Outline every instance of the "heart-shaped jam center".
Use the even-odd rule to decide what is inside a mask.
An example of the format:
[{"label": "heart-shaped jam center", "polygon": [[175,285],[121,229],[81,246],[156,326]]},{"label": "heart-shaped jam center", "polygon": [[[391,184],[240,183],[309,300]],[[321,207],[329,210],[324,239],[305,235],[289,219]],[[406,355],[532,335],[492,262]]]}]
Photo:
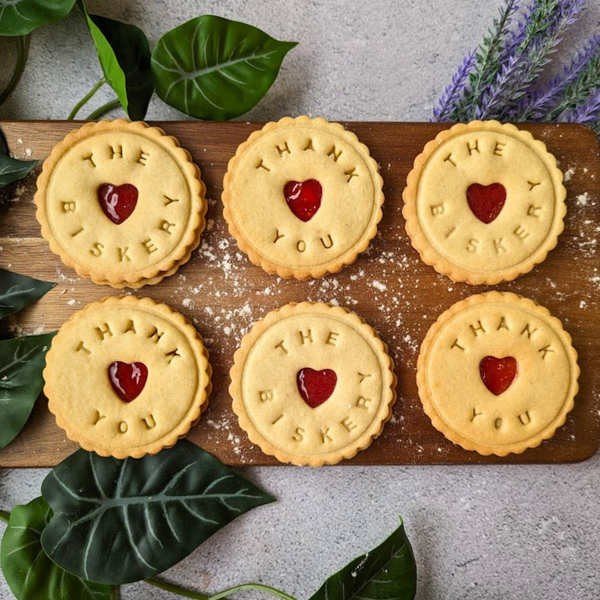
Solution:
[{"label": "heart-shaped jam center", "polygon": [[130,402],[136,399],[140,394],[144,388],[148,377],[148,370],[145,364],[140,362],[128,363],[116,361],[110,364],[108,371],[109,378],[114,391],[124,402]]},{"label": "heart-shaped jam center", "polygon": [[506,200],[506,189],[501,183],[493,183],[486,186],[476,183],[469,185],[466,193],[468,205],[475,216],[481,221],[486,224],[493,222],[499,215],[502,210]]},{"label": "heart-shaped jam center", "polygon": [[284,193],[285,199],[290,209],[295,216],[302,221],[306,222],[312,219],[321,206],[322,190],[321,184],[316,179],[309,179],[302,182],[294,181],[288,181],[284,187]]},{"label": "heart-shaped jam center", "polygon": [[311,368],[303,368],[297,372],[297,386],[300,394],[304,401],[312,408],[316,408],[328,400],[334,391],[337,383],[337,376],[334,370],[329,369],[325,369],[318,371]]},{"label": "heart-shaped jam center", "polygon": [[483,382],[487,389],[493,394],[497,396],[505,392],[512,384],[518,372],[518,363],[514,357],[497,358],[492,356],[485,356],[480,363],[480,375]]},{"label": "heart-shaped jam center", "polygon": [[104,183],[98,189],[98,199],[101,207],[105,215],[114,223],[118,225],[122,223],[130,217],[136,207],[138,199],[138,190],[133,184],[125,184],[117,186],[109,183]]}]

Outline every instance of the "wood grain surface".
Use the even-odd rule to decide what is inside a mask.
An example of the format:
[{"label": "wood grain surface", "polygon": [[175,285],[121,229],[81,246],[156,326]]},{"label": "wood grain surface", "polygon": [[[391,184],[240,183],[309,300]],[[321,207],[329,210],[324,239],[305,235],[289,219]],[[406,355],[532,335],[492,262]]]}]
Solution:
[{"label": "wood grain surface", "polygon": [[[177,137],[201,168],[210,203],[208,227],[199,250],[175,276],[136,292],[168,303],[192,320],[206,341],[214,371],[214,388],[208,410],[188,437],[230,465],[270,465],[278,463],[250,443],[231,410],[228,373],[233,354],[244,332],[269,311],[291,301],[313,300],[338,303],[358,313],[380,332],[394,359],[398,378],[398,397],[393,417],[378,440],[346,464],[428,464],[553,463],[585,460],[597,451],[600,435],[600,243],[600,166],[598,142],[592,131],[577,125],[522,125],[545,142],[567,176],[569,214],[557,248],[531,274],[493,288],[455,283],[422,263],[404,231],[401,193],[416,154],[446,125],[423,123],[345,123],[369,148],[380,165],[385,184],[384,216],[377,236],[368,252],[340,273],[315,281],[301,282],[269,276],[240,254],[223,221],[220,194],[227,163],[239,144],[262,124],[238,123],[158,122],[166,132]],[[458,300],[491,289],[513,291],[542,303],[561,319],[573,338],[582,371],[576,406],[556,435],[538,448],[504,458],[481,456],[452,444],[436,431],[423,411],[417,393],[415,375],[419,344],[438,315]],[[36,173],[0,192],[0,266],[25,274],[58,283],[40,302],[7,321],[2,336],[55,330],[73,313],[87,303],[119,292],[80,278],[53,255],[40,235],[33,202]],[[56,465],[78,446],[66,439],[41,397],[28,424],[16,440],[0,452],[0,467],[36,467]],[[78,124],[66,122],[0,122],[0,128],[16,157],[45,159],[53,146]]]}]

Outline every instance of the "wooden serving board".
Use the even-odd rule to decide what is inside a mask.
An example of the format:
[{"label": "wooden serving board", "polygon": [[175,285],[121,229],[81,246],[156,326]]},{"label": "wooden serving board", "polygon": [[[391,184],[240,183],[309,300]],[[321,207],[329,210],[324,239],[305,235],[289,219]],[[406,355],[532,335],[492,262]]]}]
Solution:
[{"label": "wooden serving board", "polygon": [[[454,445],[434,429],[419,402],[415,379],[419,345],[437,316],[456,301],[491,288],[456,284],[422,263],[404,231],[401,195],[415,156],[446,125],[423,123],[346,123],[369,148],[380,165],[385,184],[384,218],[370,250],[340,273],[315,281],[301,282],[269,276],[240,254],[223,221],[220,196],[226,165],[240,143],[262,124],[234,123],[167,122],[157,124],[189,150],[202,171],[210,202],[208,227],[199,250],[175,276],[136,292],[168,303],[188,317],[200,331],[209,350],[214,373],[214,389],[207,412],[188,437],[230,465],[268,465],[279,464],[250,443],[231,410],[228,370],[242,335],[265,313],[288,302],[308,300],[340,303],[358,313],[379,331],[394,357],[398,379],[398,402],[382,436],[348,463],[373,464],[555,463],[585,460],[597,451],[600,435],[600,205],[600,166],[598,142],[592,131],[577,125],[522,125],[545,142],[566,174],[569,211],[558,247],[532,273],[494,289],[513,291],[539,301],[561,320],[572,335],[581,365],[580,392],[566,424],[538,448],[504,458],[484,457]],[[52,331],[87,303],[119,292],[80,278],[53,255],[40,235],[33,202],[36,173],[3,191],[0,209],[0,266],[59,284],[39,302],[9,321],[10,334]],[[0,467],[36,467],[56,465],[78,446],[67,440],[47,409],[45,399],[40,399],[26,428],[0,455]],[[0,122],[0,128],[16,157],[45,159],[54,145],[79,124],[67,122]]]}]

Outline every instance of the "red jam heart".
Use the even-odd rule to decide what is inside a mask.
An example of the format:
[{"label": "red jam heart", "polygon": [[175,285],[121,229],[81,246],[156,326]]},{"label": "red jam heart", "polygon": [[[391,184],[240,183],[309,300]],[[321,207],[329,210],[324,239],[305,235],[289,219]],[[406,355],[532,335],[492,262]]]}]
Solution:
[{"label": "red jam heart", "polygon": [[514,357],[497,358],[492,356],[485,356],[480,363],[480,375],[483,382],[489,391],[497,396],[505,392],[512,384],[518,372],[518,363]]},{"label": "red jam heart", "polygon": [[475,216],[481,221],[486,224],[493,222],[501,212],[506,200],[506,190],[503,185],[499,183],[493,183],[486,186],[475,183],[468,186],[466,194],[468,205]]},{"label": "red jam heart", "polygon": [[109,366],[108,372],[110,381],[114,391],[124,402],[130,402],[136,399],[140,394],[144,388],[148,377],[148,370],[145,364],[140,362],[128,363],[116,361]]},{"label": "red jam heart", "polygon": [[98,199],[101,207],[106,216],[114,223],[118,225],[122,223],[130,217],[136,207],[138,196],[138,191],[136,187],[130,184],[125,184],[118,186],[108,183],[103,183],[98,190]]},{"label": "red jam heart", "polygon": [[315,408],[319,406],[329,399],[335,389],[337,382],[337,376],[334,370],[328,369],[324,369],[319,371],[309,368],[303,368],[297,372],[297,387],[303,399],[311,408]]},{"label": "red jam heart", "polygon": [[322,190],[321,184],[316,179],[310,179],[302,182],[294,181],[288,181],[284,187],[284,194],[287,204],[294,215],[303,222],[307,222],[312,219],[321,206]]}]

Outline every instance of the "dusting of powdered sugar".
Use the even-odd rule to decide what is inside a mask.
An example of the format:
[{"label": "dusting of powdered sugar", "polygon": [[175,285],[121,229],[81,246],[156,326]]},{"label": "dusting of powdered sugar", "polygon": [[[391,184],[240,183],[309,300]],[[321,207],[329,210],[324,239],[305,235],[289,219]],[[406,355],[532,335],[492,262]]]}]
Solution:
[{"label": "dusting of powdered sugar", "polygon": [[[414,378],[420,345],[429,328],[438,316],[457,301],[488,289],[453,282],[423,263],[408,239],[401,219],[385,217],[371,246],[355,263],[328,277],[305,281],[290,280],[267,274],[248,260],[229,233],[216,200],[210,197],[206,226],[200,245],[186,265],[161,284],[134,291],[117,290],[84,282],[70,269],[58,267],[54,275],[59,285],[47,296],[64,307],[61,315],[70,315],[89,302],[115,293],[148,296],[164,301],[183,313],[199,331],[211,356],[211,364],[219,366],[213,396],[226,404],[228,410],[208,410],[202,421],[206,426],[202,431],[210,445],[223,447],[243,462],[256,456],[254,448],[240,430],[229,403],[227,372],[243,336],[267,313],[289,302],[314,301],[348,308],[362,317],[379,332],[395,363],[399,380],[397,409],[388,426],[394,436],[403,434],[417,455],[426,451],[418,440],[411,440],[405,428],[405,412],[420,410]],[[543,266],[549,277],[537,277],[535,290],[529,284],[528,276],[502,285],[502,289],[545,299],[566,325],[581,328],[586,319],[599,310],[600,271],[586,260],[580,262],[586,284],[576,289],[566,289],[560,273]],[[552,251],[549,261],[564,251],[573,260],[597,256],[600,231],[597,201],[590,184],[589,193],[582,182],[592,179],[587,168],[575,164],[563,171],[566,187],[578,185],[576,194],[568,193],[567,235],[561,237],[558,249]],[[32,184],[26,182],[13,187],[7,210],[15,212],[28,210],[27,218],[35,221],[34,208],[24,201],[33,198]],[[10,333],[18,335],[57,329],[39,325],[39,313],[35,313],[37,324],[33,327],[12,316],[9,321]],[[560,309],[568,301],[578,312]],[[446,450],[435,445],[433,451],[443,455]],[[28,157],[26,146],[22,143],[21,153]],[[389,164],[390,178],[396,165]]]}]

